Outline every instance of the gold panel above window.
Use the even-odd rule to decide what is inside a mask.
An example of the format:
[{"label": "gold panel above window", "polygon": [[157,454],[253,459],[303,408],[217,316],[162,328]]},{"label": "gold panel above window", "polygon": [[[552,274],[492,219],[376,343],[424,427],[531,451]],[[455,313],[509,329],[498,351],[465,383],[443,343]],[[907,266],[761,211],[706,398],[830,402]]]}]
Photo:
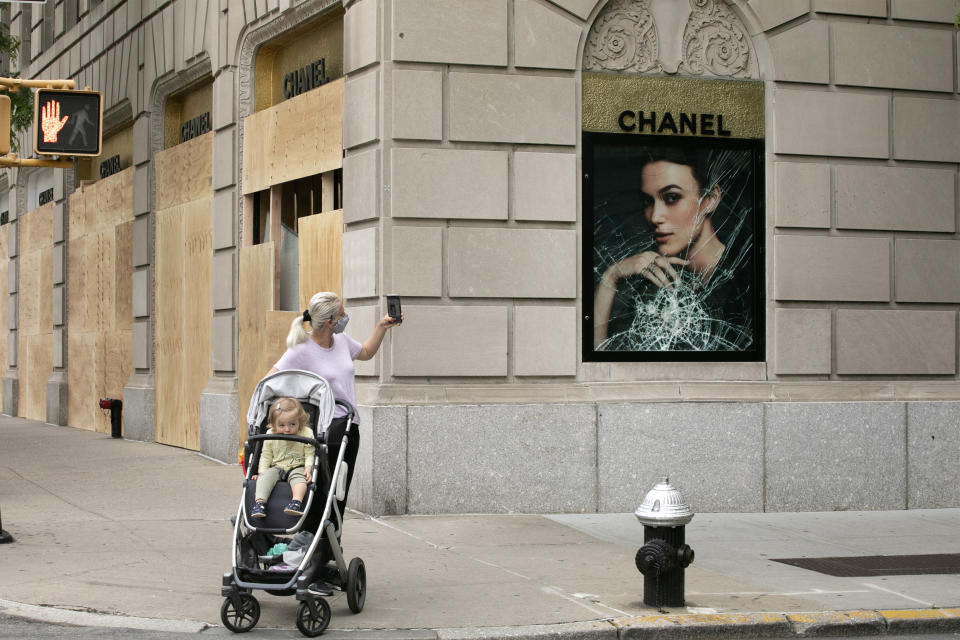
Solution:
[{"label": "gold panel above window", "polygon": [[633,134],[750,139],[762,139],[764,135],[764,89],[762,81],[712,80],[686,77],[641,76],[620,74],[584,73],[582,77],[582,127],[584,131]]}]

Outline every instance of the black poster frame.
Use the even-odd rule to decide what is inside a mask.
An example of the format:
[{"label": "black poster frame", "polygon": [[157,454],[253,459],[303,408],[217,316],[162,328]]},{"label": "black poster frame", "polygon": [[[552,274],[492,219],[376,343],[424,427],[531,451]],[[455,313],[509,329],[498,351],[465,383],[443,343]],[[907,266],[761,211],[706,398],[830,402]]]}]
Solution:
[{"label": "black poster frame", "polygon": [[[766,287],[765,274],[765,194],[764,139],[750,139],[608,133],[583,131],[582,136],[582,207],[583,215],[582,238],[582,361],[587,362],[761,362],[766,359],[765,320]],[[749,348],[741,350],[620,351],[595,349],[593,320],[595,287],[594,254],[596,244],[594,175],[595,165],[595,146],[611,144],[628,146],[708,148],[712,150],[746,150],[750,152],[750,170],[753,210],[752,231],[753,237],[752,274],[752,303],[753,341]]]}]

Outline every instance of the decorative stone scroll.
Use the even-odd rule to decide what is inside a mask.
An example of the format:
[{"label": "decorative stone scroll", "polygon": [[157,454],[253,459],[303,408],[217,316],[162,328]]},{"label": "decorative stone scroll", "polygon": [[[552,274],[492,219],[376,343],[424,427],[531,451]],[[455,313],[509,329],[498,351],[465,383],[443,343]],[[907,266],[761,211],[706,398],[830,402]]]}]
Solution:
[{"label": "decorative stone scroll", "polygon": [[583,68],[588,71],[639,73],[657,73],[747,79],[758,79],[756,58],[751,41],[741,21],[721,0],[612,0],[599,14],[589,33],[584,51]]}]

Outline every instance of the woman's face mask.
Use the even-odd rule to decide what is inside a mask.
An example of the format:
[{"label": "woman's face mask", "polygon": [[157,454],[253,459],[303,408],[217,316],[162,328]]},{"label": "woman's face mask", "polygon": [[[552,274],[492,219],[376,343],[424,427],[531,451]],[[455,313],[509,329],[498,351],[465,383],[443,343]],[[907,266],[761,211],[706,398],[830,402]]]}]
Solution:
[{"label": "woman's face mask", "polygon": [[343,332],[349,321],[349,315],[345,314],[332,326],[332,331],[335,335]]}]

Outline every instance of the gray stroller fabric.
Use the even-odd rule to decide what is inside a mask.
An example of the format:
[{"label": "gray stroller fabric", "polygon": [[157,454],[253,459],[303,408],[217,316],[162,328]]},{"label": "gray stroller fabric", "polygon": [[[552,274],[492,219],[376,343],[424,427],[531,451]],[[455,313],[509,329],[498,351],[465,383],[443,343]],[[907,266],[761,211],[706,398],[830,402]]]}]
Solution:
[{"label": "gray stroller fabric", "polygon": [[269,374],[260,381],[251,397],[247,415],[248,433],[254,435],[267,416],[271,403],[280,397],[289,397],[315,405],[318,409],[317,434],[324,433],[333,417],[335,407],[333,393],[325,379],[311,372],[300,370],[285,370]]}]

